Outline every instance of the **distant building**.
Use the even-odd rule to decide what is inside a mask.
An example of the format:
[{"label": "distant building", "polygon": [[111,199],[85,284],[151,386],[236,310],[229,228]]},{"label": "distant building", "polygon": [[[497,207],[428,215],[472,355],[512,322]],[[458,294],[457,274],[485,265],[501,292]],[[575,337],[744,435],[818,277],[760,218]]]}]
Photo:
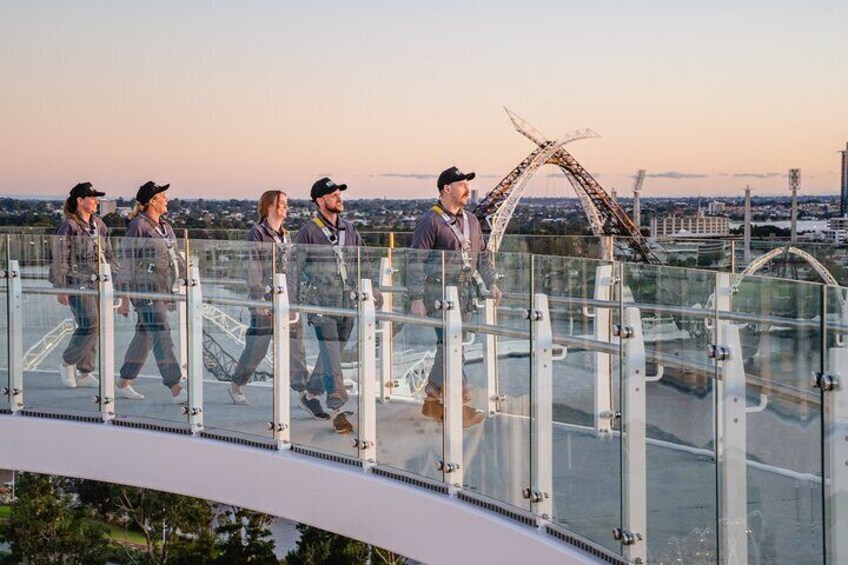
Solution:
[{"label": "distant building", "polygon": [[842,217],[840,218],[831,218],[828,222],[828,228],[822,231],[823,240],[836,244],[845,242],[848,238],[848,217]]},{"label": "distant building", "polygon": [[99,205],[100,209],[99,214],[101,217],[117,211],[117,200],[101,200]]},{"label": "distant building", "polygon": [[469,202],[470,205],[475,206],[479,203],[479,193],[477,189],[471,189],[470,193]]},{"label": "distant building", "polygon": [[841,151],[842,160],[841,173],[841,186],[840,209],[840,215],[844,217],[848,217],[848,143],[846,143],[846,150]]},{"label": "distant building", "polygon": [[713,201],[708,204],[708,213],[710,216],[714,216],[725,213],[726,208],[726,203],[718,201]]},{"label": "distant building", "polygon": [[710,236],[710,237],[725,236],[729,235],[729,218],[721,216],[707,216],[700,214],[689,216],[679,216],[673,215],[660,218],[651,218],[650,233],[652,238]]}]

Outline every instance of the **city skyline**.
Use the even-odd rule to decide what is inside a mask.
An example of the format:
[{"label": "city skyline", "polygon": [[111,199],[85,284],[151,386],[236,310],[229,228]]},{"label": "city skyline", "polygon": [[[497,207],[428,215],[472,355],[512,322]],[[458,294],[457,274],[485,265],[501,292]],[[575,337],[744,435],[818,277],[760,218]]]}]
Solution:
[{"label": "city skyline", "polygon": [[[760,195],[788,194],[787,169],[801,168],[801,194],[839,194],[840,152],[848,138],[848,114],[842,108],[848,89],[840,58],[848,44],[839,27],[848,14],[846,5],[825,0],[806,3],[785,1],[765,6],[752,2],[683,6],[670,2],[560,4],[491,2],[484,4],[331,3],[315,6],[261,2],[215,5],[202,2],[166,3],[56,2],[4,3],[0,10],[0,71],[10,79],[0,111],[0,195],[62,196],[79,180],[88,180],[118,196],[130,197],[146,179],[172,183],[173,198],[248,198],[270,187],[287,190],[293,198],[305,198],[314,179],[327,174],[350,185],[349,198],[428,198],[436,195],[435,176],[452,163],[479,173],[474,185],[483,195],[532,150],[531,144],[514,131],[501,107],[507,105],[552,138],[588,126],[603,136],[570,144],[567,149],[609,190],[628,197],[636,169],[648,169],[642,197],[740,195],[747,184]],[[543,170],[534,180],[527,196],[574,196],[569,184],[556,172]]]}]

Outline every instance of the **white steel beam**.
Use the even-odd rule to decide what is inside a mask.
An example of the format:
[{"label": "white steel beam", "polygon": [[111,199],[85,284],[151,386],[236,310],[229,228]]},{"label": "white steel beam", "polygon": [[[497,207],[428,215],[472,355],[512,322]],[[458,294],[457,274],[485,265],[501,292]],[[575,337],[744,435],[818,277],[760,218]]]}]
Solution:
[{"label": "white steel beam", "polygon": [[8,343],[8,371],[9,381],[8,385],[9,407],[12,412],[20,411],[23,407],[23,371],[22,367],[23,353],[23,319],[22,286],[20,267],[17,260],[9,260],[7,272],[7,321]]},{"label": "white steel beam", "polygon": [[271,430],[279,448],[285,448],[291,446],[290,429],[290,349],[292,345],[290,341],[290,306],[285,273],[277,273],[274,277],[274,285],[272,297],[273,303],[273,366],[274,370],[273,387],[273,410],[271,426]]},{"label": "white steel beam", "polygon": [[[498,371],[497,336],[491,333],[486,333],[483,337],[483,369],[486,377],[487,409],[489,416],[495,415],[499,408],[500,395],[498,385]],[[483,312],[484,316],[484,323],[487,325],[497,325],[497,315],[495,302],[491,297],[484,300]]]},{"label": "white steel beam", "polygon": [[550,519],[552,515],[553,471],[553,420],[552,416],[553,396],[552,374],[553,356],[553,337],[547,296],[543,294],[536,294],[534,300],[534,310],[528,313],[531,324],[531,387],[532,393],[531,416],[531,486],[524,496],[529,499],[536,514],[545,519]]},{"label": "white steel beam", "polygon": [[99,404],[101,414],[104,420],[112,419],[115,414],[115,384],[114,380],[115,354],[115,336],[114,289],[109,262],[100,261],[98,279],[99,335],[99,363],[100,381]]},{"label": "white steel beam", "polygon": [[198,267],[193,260],[189,266],[186,282],[186,299],[187,335],[186,344],[188,365],[187,369],[188,399],[186,408],[190,427],[193,433],[199,432],[204,427],[203,410],[204,405],[203,392],[203,341],[202,337],[203,315],[201,284]]},{"label": "white steel beam", "polygon": [[464,464],[463,457],[463,412],[462,391],[463,387],[462,376],[463,367],[462,344],[462,323],[457,286],[448,286],[445,290],[445,299],[437,303],[437,308],[442,310],[444,323],[443,342],[444,354],[443,401],[444,413],[443,432],[444,436],[443,441],[444,451],[441,466],[446,483],[458,487],[463,485]]},{"label": "white steel beam", "polygon": [[[614,416],[611,394],[611,361],[609,353],[594,352],[595,362],[594,404],[594,420],[596,434],[609,434],[612,428]],[[612,297],[613,279],[613,265],[601,265],[596,269],[594,299],[604,301],[610,301]],[[610,342],[610,308],[596,307],[594,315],[594,336],[597,341]]]},{"label": "white steel beam", "polygon": [[[380,321],[378,330],[381,335],[379,342],[378,355],[380,362],[378,399],[381,403],[390,399],[394,387],[393,366],[393,325],[391,321]],[[393,285],[393,275],[396,270],[393,268],[391,256],[380,258],[379,285],[386,289]],[[393,292],[384,292],[381,312],[390,314],[393,310]]]},{"label": "white steel beam", "polygon": [[[826,527],[825,536],[827,551],[826,559],[828,563],[848,563],[848,540],[844,534],[848,529],[848,345],[842,337],[841,346],[830,347],[828,351],[827,364],[827,377],[831,378],[830,385],[820,386],[824,392],[823,410],[825,421],[825,491]],[[842,306],[842,324],[848,323],[848,308]],[[827,297],[834,296],[833,287],[829,287]],[[845,292],[839,288],[838,293]]]},{"label": "white steel beam", "polygon": [[376,315],[373,294],[372,281],[368,279],[361,279],[357,295],[358,351],[358,387],[359,391],[358,404],[358,437],[356,443],[358,450],[359,458],[372,463],[376,463],[376,392],[375,387],[376,365]]}]

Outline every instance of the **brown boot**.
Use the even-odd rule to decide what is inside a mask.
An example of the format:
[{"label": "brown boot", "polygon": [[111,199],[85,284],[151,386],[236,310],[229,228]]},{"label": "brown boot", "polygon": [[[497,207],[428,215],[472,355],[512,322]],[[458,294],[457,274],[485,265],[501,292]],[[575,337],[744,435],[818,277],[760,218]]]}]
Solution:
[{"label": "brown boot", "polygon": [[467,404],[463,406],[463,427],[466,428],[479,424],[486,419],[486,413]]},{"label": "brown boot", "polygon": [[444,420],[444,409],[441,400],[437,398],[427,397],[424,401],[421,412],[423,416],[433,419],[440,422]]}]

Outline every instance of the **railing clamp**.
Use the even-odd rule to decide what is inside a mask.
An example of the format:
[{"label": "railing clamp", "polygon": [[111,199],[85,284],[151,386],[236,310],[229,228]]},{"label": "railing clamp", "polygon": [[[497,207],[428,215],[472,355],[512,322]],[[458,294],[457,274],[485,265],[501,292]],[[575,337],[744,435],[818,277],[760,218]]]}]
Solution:
[{"label": "railing clamp", "polygon": [[495,394],[490,397],[490,400],[496,402],[505,402],[506,400],[506,395],[502,393],[498,394]]},{"label": "railing clamp", "polygon": [[628,325],[614,324],[613,327],[613,335],[622,339],[630,339],[634,335],[634,331],[632,327]]},{"label": "railing clamp", "polygon": [[183,406],[180,410],[181,414],[183,415],[198,416],[203,411],[202,408],[196,407],[191,407]]},{"label": "railing clamp", "polygon": [[621,417],[621,412],[619,411],[603,411],[599,413],[599,417],[601,418],[610,419],[620,419]]},{"label": "railing clamp", "polygon": [[543,312],[536,310],[525,309],[523,312],[523,318],[526,320],[535,321],[539,321],[543,319]]},{"label": "railing clamp", "polygon": [[20,394],[21,394],[21,390],[16,388],[12,388],[4,387],[0,389],[0,393],[5,396],[9,396],[11,393],[11,396],[16,396]]},{"label": "railing clamp", "polygon": [[363,450],[371,448],[375,444],[371,441],[366,439],[359,440],[361,439],[353,439],[352,444],[353,442],[353,447],[363,449]]},{"label": "railing clamp", "polygon": [[631,531],[623,528],[613,528],[612,531],[613,538],[624,546],[632,545],[643,539],[640,533]]},{"label": "railing clamp", "polygon": [[821,389],[824,392],[832,391],[839,387],[839,382],[836,377],[828,373],[813,372],[814,379],[813,383],[813,387]]},{"label": "railing clamp", "polygon": [[447,300],[436,300],[434,303],[435,310],[442,310],[447,311],[452,309],[453,305],[451,301]]},{"label": "railing clamp", "polygon": [[550,498],[549,493],[541,491],[537,489],[533,489],[528,487],[523,489],[522,493],[524,499],[528,500],[532,503],[539,503],[546,499]]},{"label": "railing clamp", "polygon": [[282,432],[286,430],[287,426],[283,423],[275,423],[270,421],[268,422],[267,423],[267,429],[270,431]]},{"label": "railing clamp", "polygon": [[437,466],[438,470],[446,473],[450,473],[458,470],[462,467],[457,463],[447,463],[443,461],[438,461]]},{"label": "railing clamp", "polygon": [[726,360],[730,358],[731,352],[730,348],[722,345],[709,344],[708,349],[708,357],[712,359],[716,359],[718,361],[722,361]]},{"label": "railing clamp", "polygon": [[98,395],[96,395],[91,398],[91,399],[94,404],[103,405],[108,405],[112,403],[114,399],[110,397],[102,397]]}]

